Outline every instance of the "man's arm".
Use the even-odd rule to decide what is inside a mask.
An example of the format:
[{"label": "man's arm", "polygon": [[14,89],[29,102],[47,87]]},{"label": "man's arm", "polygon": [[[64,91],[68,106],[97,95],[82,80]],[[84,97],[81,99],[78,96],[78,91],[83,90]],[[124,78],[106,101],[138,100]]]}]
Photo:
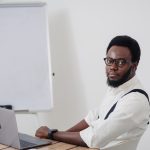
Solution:
[{"label": "man's arm", "polygon": [[79,132],[73,132],[63,131],[59,131],[53,134],[53,139],[59,141],[71,144],[82,146],[87,147],[86,143],[84,142],[80,136]]},{"label": "man's arm", "polygon": [[89,126],[84,119],[82,120],[74,126],[67,130],[67,131],[72,132],[78,132],[89,127]]},{"label": "man's arm", "polygon": [[[74,126],[66,131],[58,131],[55,133],[53,133],[53,139],[59,141],[68,143],[82,146],[86,146],[87,148],[87,146],[84,142],[80,136],[79,132],[84,129],[89,127],[89,126],[84,119],[82,120]],[[39,128],[36,132],[35,136],[42,138],[48,138],[48,134],[49,128],[45,126],[43,126]]]}]

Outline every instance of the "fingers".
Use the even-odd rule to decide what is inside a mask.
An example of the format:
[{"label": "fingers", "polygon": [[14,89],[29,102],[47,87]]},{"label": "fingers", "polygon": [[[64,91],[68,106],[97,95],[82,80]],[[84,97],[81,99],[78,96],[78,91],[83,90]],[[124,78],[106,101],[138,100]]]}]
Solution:
[{"label": "fingers", "polygon": [[40,138],[47,138],[48,136],[48,127],[44,126],[41,126],[40,128],[36,130],[35,136],[39,137]]}]

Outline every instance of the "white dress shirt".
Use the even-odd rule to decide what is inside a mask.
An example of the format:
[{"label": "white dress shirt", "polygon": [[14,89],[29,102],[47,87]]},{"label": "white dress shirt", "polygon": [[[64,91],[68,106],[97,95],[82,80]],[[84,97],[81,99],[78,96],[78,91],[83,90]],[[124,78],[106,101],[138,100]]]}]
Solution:
[{"label": "white dress shirt", "polygon": [[[116,88],[108,87],[108,89],[104,98],[103,102],[100,107],[100,108],[90,111],[88,115],[86,116],[85,121],[88,123],[89,127],[85,129],[80,132],[80,135],[84,142],[91,148],[98,148],[102,150],[136,150],[137,146],[138,143],[141,137],[148,126],[148,122],[150,113],[150,106],[147,98],[145,95],[138,92],[133,92],[128,94],[124,96],[123,95],[134,89],[143,89],[143,88],[139,80],[135,77],[133,77],[133,78]],[[111,108],[117,101],[119,101],[118,102],[114,110],[109,116],[106,120],[104,118]]]}]

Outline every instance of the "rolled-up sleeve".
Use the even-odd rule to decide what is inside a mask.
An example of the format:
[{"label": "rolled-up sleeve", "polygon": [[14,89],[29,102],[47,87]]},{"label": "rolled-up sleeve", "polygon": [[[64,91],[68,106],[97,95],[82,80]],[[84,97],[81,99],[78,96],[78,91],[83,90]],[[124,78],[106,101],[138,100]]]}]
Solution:
[{"label": "rolled-up sleeve", "polygon": [[[109,118],[105,120],[101,118],[91,122],[90,123],[88,122],[90,126],[84,130],[81,131],[80,134],[81,137],[88,146],[88,147],[93,148],[102,148],[114,140],[118,137],[125,133],[127,133],[138,127],[141,123],[147,124],[147,122],[149,118],[149,106],[147,102],[147,100],[144,96],[142,100],[140,99],[141,95],[140,96],[137,94],[130,94],[130,95],[123,98],[118,102],[116,107],[114,111],[110,114]],[[88,121],[90,120],[88,119],[84,119]]]}]

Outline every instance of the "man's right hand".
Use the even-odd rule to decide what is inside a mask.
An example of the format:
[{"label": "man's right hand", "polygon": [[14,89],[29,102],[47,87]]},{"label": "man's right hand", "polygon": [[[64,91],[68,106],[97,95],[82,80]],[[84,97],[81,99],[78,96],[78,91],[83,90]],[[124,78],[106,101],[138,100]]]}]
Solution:
[{"label": "man's right hand", "polygon": [[46,126],[41,126],[40,128],[36,130],[35,136],[39,137],[40,138],[48,138],[48,134],[49,128]]}]

